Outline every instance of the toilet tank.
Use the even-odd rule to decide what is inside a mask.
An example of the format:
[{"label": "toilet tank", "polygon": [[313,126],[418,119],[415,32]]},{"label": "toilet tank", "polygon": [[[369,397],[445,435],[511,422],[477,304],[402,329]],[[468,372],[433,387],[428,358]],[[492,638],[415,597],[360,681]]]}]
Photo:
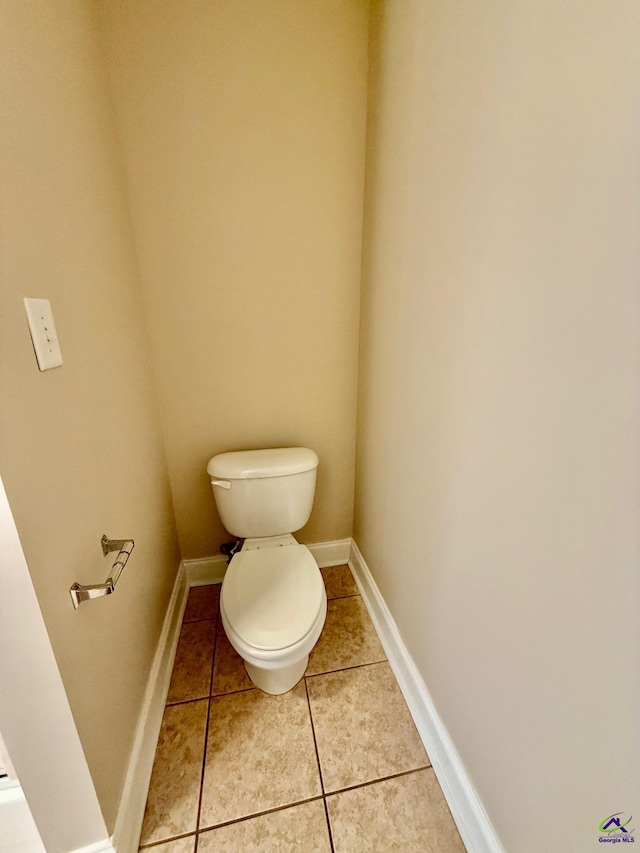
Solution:
[{"label": "toilet tank", "polygon": [[300,447],[291,447],[222,453],[212,458],[207,467],[221,520],[227,531],[238,538],[250,538],[282,535],[295,532],[306,524],[311,513],[315,490],[318,456],[313,450]]}]

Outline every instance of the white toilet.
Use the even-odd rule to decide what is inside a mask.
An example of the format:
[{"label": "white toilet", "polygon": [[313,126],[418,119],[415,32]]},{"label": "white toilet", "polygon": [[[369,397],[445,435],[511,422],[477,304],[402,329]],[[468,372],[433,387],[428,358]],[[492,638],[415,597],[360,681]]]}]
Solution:
[{"label": "white toilet", "polygon": [[318,458],[315,452],[306,448],[295,447],[223,453],[212,458],[207,467],[220,517],[228,532],[244,541],[241,549],[232,557],[222,585],[220,607],[222,622],[229,641],[244,660],[249,677],[258,688],[270,694],[280,694],[292,689],[304,674],[310,652],[319,638],[326,617],[327,601],[323,580],[317,564],[308,548],[298,543],[291,534],[304,526],[309,518],[314,498]]}]

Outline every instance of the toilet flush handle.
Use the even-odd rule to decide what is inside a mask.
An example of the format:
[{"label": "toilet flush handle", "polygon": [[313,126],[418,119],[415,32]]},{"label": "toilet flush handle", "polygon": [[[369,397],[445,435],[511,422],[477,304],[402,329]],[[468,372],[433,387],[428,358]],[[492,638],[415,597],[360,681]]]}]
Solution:
[{"label": "toilet flush handle", "polygon": [[226,489],[230,489],[231,487],[231,482],[226,480],[211,480],[211,485],[213,486],[217,486]]}]

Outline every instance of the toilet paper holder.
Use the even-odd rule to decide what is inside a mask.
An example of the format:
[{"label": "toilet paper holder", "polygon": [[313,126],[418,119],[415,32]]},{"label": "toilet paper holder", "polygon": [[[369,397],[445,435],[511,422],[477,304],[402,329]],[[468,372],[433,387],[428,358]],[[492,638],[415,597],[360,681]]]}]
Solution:
[{"label": "toilet paper holder", "polygon": [[135,544],[133,539],[110,539],[104,534],[101,540],[101,545],[104,556],[115,551],[119,552],[117,557],[113,564],[110,574],[104,584],[83,585],[76,582],[69,589],[74,608],[77,609],[83,601],[100,597],[113,593],[117,582],[130,556]]}]

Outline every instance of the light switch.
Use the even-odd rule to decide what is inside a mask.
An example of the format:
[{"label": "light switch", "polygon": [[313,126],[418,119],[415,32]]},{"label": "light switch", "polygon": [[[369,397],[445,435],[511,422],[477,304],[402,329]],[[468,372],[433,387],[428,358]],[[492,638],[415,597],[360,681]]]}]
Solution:
[{"label": "light switch", "polygon": [[40,371],[44,371],[62,365],[62,357],[58,342],[50,302],[46,299],[24,297],[24,302],[33,344]]}]

